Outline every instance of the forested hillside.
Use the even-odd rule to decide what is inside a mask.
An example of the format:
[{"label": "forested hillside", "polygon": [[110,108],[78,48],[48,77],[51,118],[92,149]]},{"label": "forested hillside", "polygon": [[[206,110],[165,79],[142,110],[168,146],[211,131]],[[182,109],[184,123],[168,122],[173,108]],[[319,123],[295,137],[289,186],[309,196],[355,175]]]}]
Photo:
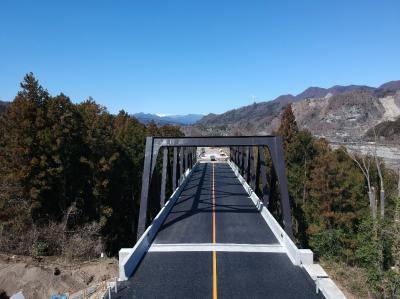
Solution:
[{"label": "forested hillside", "polygon": [[17,254],[42,255],[66,255],[72,257],[82,257],[99,256],[101,251],[114,256],[121,247],[131,247],[134,243],[135,239],[145,140],[146,135],[182,135],[178,127],[168,126],[159,128],[152,122],[147,127],[123,111],[116,115],[111,115],[107,110],[90,99],[79,104],[73,104],[67,96],[63,94],[52,96],[39,84],[32,74],[27,74],[21,84],[21,88],[14,100],[0,117],[0,250]]},{"label": "forested hillside", "polygon": [[[347,152],[345,148],[332,151],[326,140],[313,137],[310,132],[299,129],[290,104],[283,114],[278,133],[283,136],[287,171],[294,229],[297,242],[302,248],[311,248],[320,260],[328,266],[338,281],[359,298],[398,298],[400,290],[400,181],[397,173],[387,168],[381,160],[374,156],[359,157]],[[279,206],[272,206],[271,210],[279,220]]]}]

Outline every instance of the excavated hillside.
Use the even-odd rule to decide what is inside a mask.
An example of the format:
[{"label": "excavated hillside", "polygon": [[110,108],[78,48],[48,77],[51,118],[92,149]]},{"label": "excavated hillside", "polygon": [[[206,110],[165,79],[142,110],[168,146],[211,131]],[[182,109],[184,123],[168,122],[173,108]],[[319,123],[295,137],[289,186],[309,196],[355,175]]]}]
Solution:
[{"label": "excavated hillside", "polygon": [[357,140],[373,127],[382,122],[395,120],[400,114],[400,81],[391,81],[376,88],[365,86],[352,85],[348,86],[335,86],[327,89],[312,87],[296,96],[288,95],[281,96],[272,101],[257,103],[229,111],[219,115],[209,114],[196,123],[195,128],[187,129],[188,132],[194,132],[198,134],[209,134],[215,132],[219,134],[254,134],[258,135],[271,133],[278,128],[282,111],[291,102],[297,121],[300,127],[311,131],[314,135],[325,137],[332,141],[352,141]]}]

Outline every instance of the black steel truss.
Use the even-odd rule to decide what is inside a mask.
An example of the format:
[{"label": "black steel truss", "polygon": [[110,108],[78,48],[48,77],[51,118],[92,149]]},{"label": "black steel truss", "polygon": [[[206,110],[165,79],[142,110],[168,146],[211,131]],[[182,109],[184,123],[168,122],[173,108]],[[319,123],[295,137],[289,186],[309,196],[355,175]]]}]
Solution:
[{"label": "black steel truss", "polygon": [[[237,137],[181,137],[177,138],[147,137],[146,142],[144,167],[142,179],[142,185],[137,238],[139,239],[144,232],[147,224],[147,215],[149,192],[150,185],[156,164],[158,153],[162,148],[162,160],[160,200],[160,207],[163,207],[166,198],[166,188],[168,172],[167,169],[168,165],[172,166],[172,170],[170,174],[172,182],[172,189],[175,190],[179,185],[183,174],[186,169],[191,169],[197,161],[196,147],[230,147],[230,158],[238,167],[240,173],[256,193],[261,196],[263,203],[268,207],[270,199],[270,190],[275,187],[276,180],[278,181],[280,190],[280,202],[284,229],[289,236],[293,238],[291,214],[289,200],[288,187],[284,162],[283,153],[282,141],[280,136],[239,136]],[[272,170],[272,174],[270,182],[267,181],[267,167],[265,159],[265,151],[264,146],[268,148],[271,158]],[[172,165],[169,160],[169,153],[172,149]],[[257,148],[256,153],[256,158],[254,155],[254,148]]]}]

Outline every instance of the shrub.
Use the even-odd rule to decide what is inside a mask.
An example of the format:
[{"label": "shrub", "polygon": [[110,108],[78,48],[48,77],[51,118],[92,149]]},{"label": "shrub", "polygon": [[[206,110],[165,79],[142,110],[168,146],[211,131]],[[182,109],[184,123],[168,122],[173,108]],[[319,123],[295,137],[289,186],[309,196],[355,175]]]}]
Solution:
[{"label": "shrub", "polygon": [[320,231],[315,235],[310,238],[310,244],[313,248],[318,256],[322,256],[327,258],[331,258],[336,257],[341,255],[342,251],[342,244],[341,240],[343,239],[343,232],[339,229],[327,229]]}]

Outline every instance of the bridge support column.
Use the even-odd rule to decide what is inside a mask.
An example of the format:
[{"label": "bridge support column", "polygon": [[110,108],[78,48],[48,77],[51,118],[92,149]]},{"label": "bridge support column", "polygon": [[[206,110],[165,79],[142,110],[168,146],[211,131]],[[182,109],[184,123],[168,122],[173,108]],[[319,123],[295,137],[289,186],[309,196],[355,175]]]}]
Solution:
[{"label": "bridge support column", "polygon": [[248,151],[249,155],[248,160],[248,182],[252,189],[254,190],[253,181],[252,182],[253,168],[253,158],[252,160],[253,152],[253,147],[249,147]]},{"label": "bridge support column", "polygon": [[260,147],[257,147],[256,150],[257,150],[256,157],[255,178],[255,186],[254,190],[258,196],[262,198],[262,197],[259,186],[260,186]]},{"label": "bridge support column", "polygon": [[262,186],[262,199],[264,204],[268,209],[269,201],[268,182],[266,172],[267,170],[265,160],[265,151],[263,146],[259,147],[259,162]]},{"label": "bridge support column", "polygon": [[235,164],[239,167],[240,167],[239,162],[239,148],[237,145],[235,148]]},{"label": "bridge support column", "polygon": [[179,181],[181,177],[182,177],[183,173],[183,163],[184,147],[180,147],[179,150],[179,170],[180,168],[179,175]]},{"label": "bridge support column", "polygon": [[250,170],[249,174],[250,176],[250,185],[255,192],[256,190],[256,183],[255,185],[256,177],[256,168],[254,151],[255,149],[254,147],[250,147],[250,164],[249,162],[250,168],[249,166]]},{"label": "bridge support column", "polygon": [[251,163],[250,156],[250,147],[249,145],[246,149],[246,175],[245,177],[247,182],[250,182],[250,161]]},{"label": "bridge support column", "polygon": [[280,136],[276,136],[274,140],[273,147],[270,151],[271,153],[272,162],[279,184],[283,223],[285,232],[289,235],[289,237],[293,239],[292,220],[291,216],[291,212],[289,198],[288,186],[285,167],[283,153],[283,149],[282,140]]},{"label": "bridge support column", "polygon": [[[153,137],[147,137],[146,140],[145,152],[144,165],[144,170],[142,176],[142,185],[139,215],[137,234],[137,238],[138,240],[145,230],[147,220],[147,216],[148,196],[152,170],[153,168],[152,163],[153,165],[153,141],[154,141]],[[155,165],[155,160],[154,163]]]},{"label": "bridge support column", "polygon": [[163,151],[162,172],[162,178],[160,196],[160,208],[162,208],[164,206],[165,202],[165,195],[167,178],[167,174],[168,158],[168,148],[164,146]]},{"label": "bridge support column", "polygon": [[243,177],[244,173],[244,147],[240,147],[239,150],[240,150],[239,155],[240,160],[239,161],[239,165],[240,173]]},{"label": "bridge support column", "polygon": [[177,155],[178,155],[177,151],[177,147],[174,147],[173,150],[173,169],[172,173],[173,173],[172,177],[172,181],[173,191],[175,191],[177,186]]}]

